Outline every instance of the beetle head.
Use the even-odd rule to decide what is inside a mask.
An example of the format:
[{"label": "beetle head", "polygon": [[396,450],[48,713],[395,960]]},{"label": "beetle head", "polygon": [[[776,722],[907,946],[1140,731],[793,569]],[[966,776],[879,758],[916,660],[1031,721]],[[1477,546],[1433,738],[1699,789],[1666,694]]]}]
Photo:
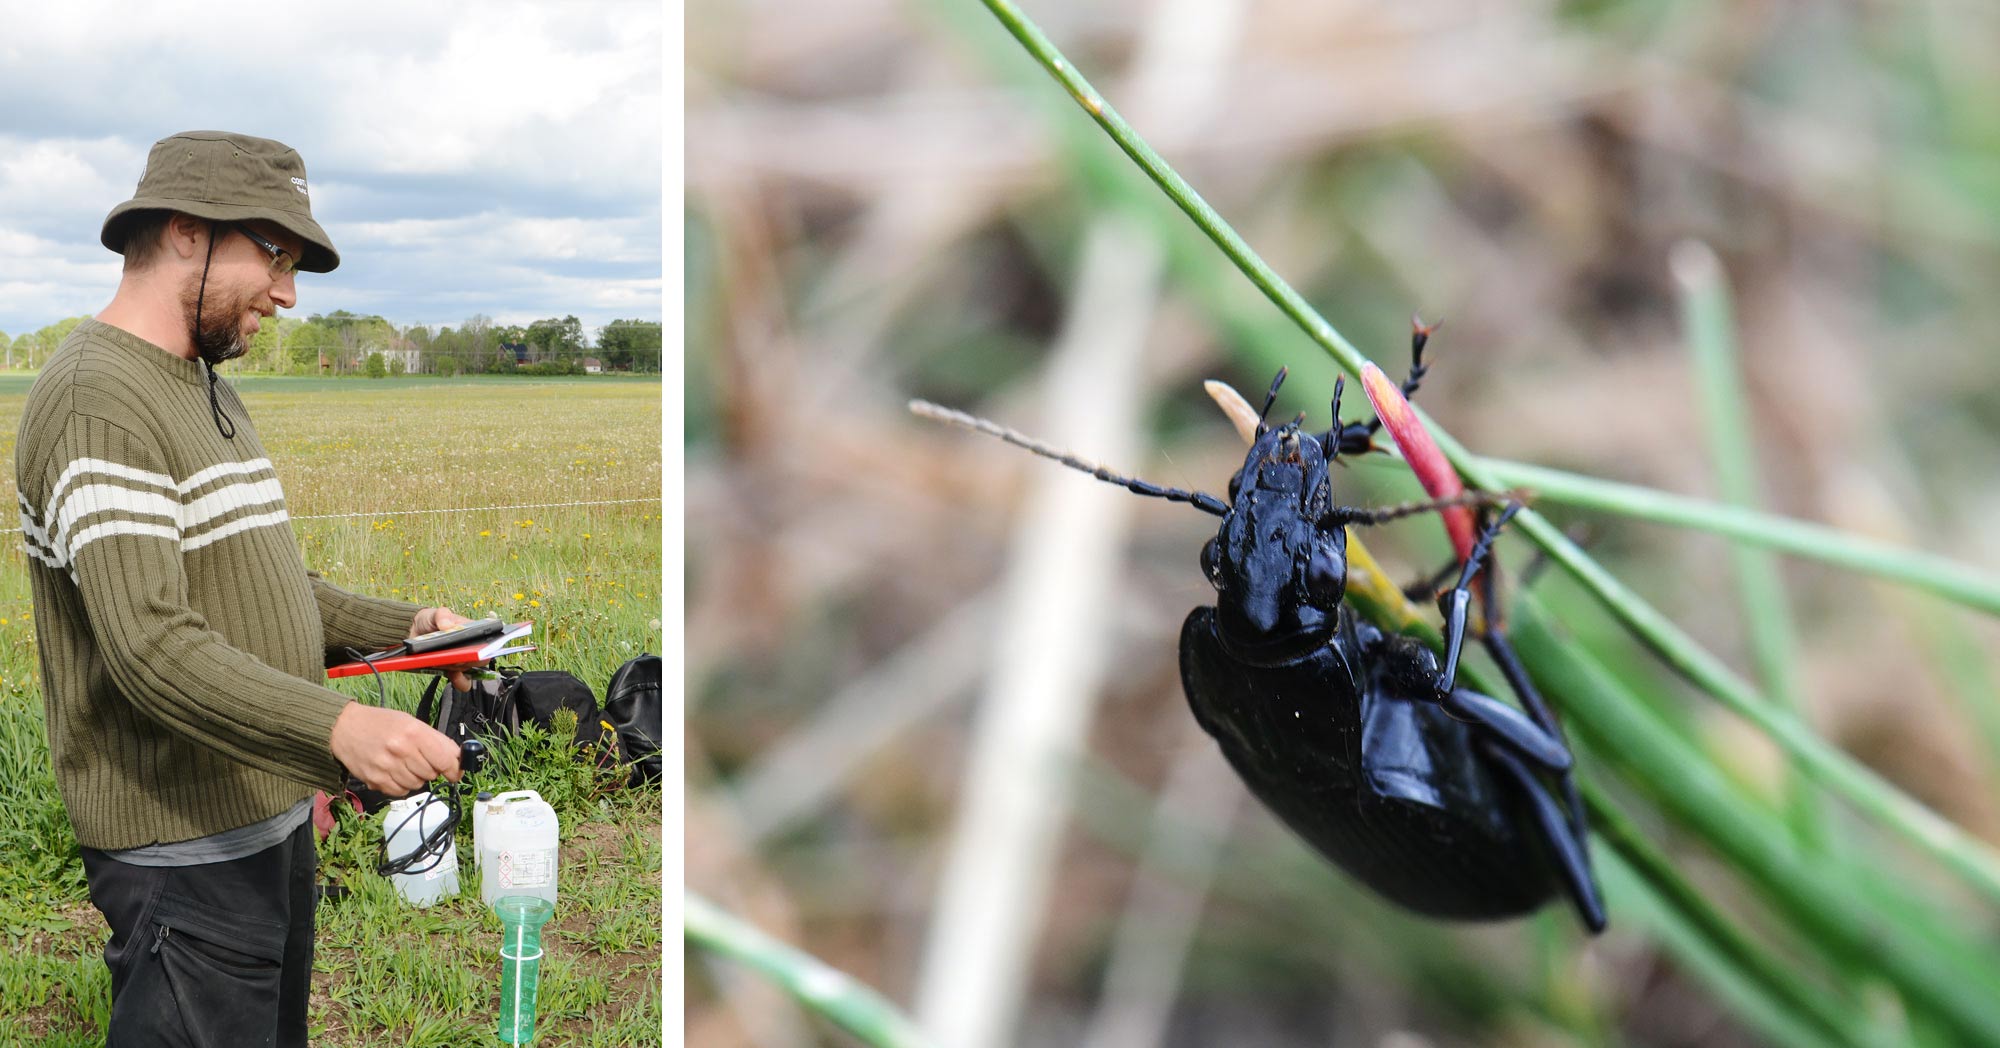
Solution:
[{"label": "beetle head", "polygon": [[1297,421],[1260,432],[1230,487],[1230,505],[1217,534],[1202,550],[1202,569],[1218,594],[1218,631],[1222,644],[1237,658],[1257,665],[1290,661],[1325,643],[1335,631],[1346,579],[1346,534],[1338,518],[1331,514],[1330,463],[1318,439],[1300,433]]}]

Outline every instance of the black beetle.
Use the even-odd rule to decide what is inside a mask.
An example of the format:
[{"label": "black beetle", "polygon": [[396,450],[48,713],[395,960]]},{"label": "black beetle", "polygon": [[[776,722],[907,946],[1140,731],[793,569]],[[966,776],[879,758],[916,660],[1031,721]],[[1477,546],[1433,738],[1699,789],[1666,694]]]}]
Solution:
[{"label": "black beetle", "polygon": [[[1123,476],[984,420],[918,401],[911,407],[920,414],[981,430],[1135,492],[1191,504],[1222,518],[1218,533],[1201,551],[1201,569],[1217,593],[1217,605],[1194,608],[1183,624],[1179,648],[1182,682],[1193,713],[1252,792],[1311,846],[1381,895],[1417,913],[1448,919],[1499,919],[1527,914],[1564,890],[1593,934],[1606,920],[1588,857],[1587,834],[1561,730],[1530,682],[1492,615],[1491,573],[1479,570],[1516,503],[1485,526],[1454,587],[1439,600],[1446,615],[1444,663],[1421,642],[1376,628],[1345,605],[1347,527],[1380,523],[1447,503],[1372,510],[1336,504],[1329,471],[1340,455],[1367,452],[1380,421],[1341,425],[1336,382],[1333,427],[1323,435],[1301,433],[1302,417],[1275,429],[1259,421],[1253,445],[1229,486],[1229,500]],[[1490,618],[1480,638],[1529,712],[1455,684],[1472,585],[1479,578]],[[1418,326],[1407,396],[1424,374],[1420,355],[1428,329]],[[1285,375],[1281,370],[1264,405],[1266,414]]]}]

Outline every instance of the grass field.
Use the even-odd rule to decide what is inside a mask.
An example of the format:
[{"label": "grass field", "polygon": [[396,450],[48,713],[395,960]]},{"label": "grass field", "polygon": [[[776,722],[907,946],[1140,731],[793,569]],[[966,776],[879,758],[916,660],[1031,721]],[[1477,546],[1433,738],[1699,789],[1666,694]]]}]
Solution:
[{"label": "grass field", "polygon": [[[661,395],[658,381],[611,379],[310,380],[249,378],[236,383],[276,464],[307,564],[352,590],[535,621],[539,651],[517,658],[523,668],[566,669],[601,691],[616,666],[642,651],[661,651]],[[0,557],[0,813],[0,1045],[102,1045],[110,983],[99,954],[109,934],[85,893],[80,861],[49,768],[24,554],[11,534]],[[661,1025],[661,802],[658,790],[623,790],[571,760],[551,741],[530,735],[505,748],[487,783],[538,790],[556,807],[563,829],[559,909],[546,931],[538,1045],[654,1044]],[[353,891],[321,909],[311,1019],[314,1045],[456,1045],[492,1041],[498,988],[498,924],[478,902],[478,876],[470,867],[470,820],[460,828],[461,895],[424,911],[410,910],[373,871],[380,826],[345,818],[321,849],[322,875]],[[0,449],[9,459],[27,382],[0,377]],[[422,682],[412,677],[390,693],[391,703],[413,708]],[[341,683],[346,692],[373,700],[373,685]],[[12,468],[0,480],[11,497]]]}]

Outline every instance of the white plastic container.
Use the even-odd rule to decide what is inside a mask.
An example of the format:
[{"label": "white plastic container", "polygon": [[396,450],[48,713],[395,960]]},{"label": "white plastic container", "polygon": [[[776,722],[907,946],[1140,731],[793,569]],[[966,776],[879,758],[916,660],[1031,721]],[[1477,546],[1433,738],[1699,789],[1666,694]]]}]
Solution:
[{"label": "white plastic container", "polygon": [[488,791],[481,791],[477,794],[473,808],[474,869],[480,868],[484,853],[483,834],[484,820],[494,795]]},{"label": "white plastic container", "polygon": [[488,803],[481,832],[483,836],[481,867],[482,900],[489,906],[498,898],[511,895],[537,896],[556,904],[559,849],[559,821],[552,807],[543,801],[535,790],[520,790],[498,794]]},{"label": "white plastic container", "polygon": [[[385,813],[383,831],[387,841],[386,857],[392,862],[414,853],[427,835],[440,826],[448,818],[447,805],[427,792],[420,792],[410,797],[390,802]],[[419,907],[426,907],[446,897],[458,894],[456,841],[449,843],[441,859],[419,858],[414,865],[429,868],[419,873],[399,873],[391,878],[398,893],[406,900]]]}]

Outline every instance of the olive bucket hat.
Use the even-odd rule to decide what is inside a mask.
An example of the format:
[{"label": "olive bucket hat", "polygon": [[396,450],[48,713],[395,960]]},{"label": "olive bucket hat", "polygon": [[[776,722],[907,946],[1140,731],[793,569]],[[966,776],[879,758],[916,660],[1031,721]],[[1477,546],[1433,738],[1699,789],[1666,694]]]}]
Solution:
[{"label": "olive bucket hat", "polygon": [[133,198],[116,206],[105,218],[100,241],[110,250],[123,254],[128,223],[147,211],[174,211],[216,221],[264,220],[280,226],[301,238],[306,246],[296,268],[311,272],[331,272],[340,261],[328,235],[312,217],[304,163],[296,151],[274,140],[216,131],[191,131],[165,138],[153,145]]}]

